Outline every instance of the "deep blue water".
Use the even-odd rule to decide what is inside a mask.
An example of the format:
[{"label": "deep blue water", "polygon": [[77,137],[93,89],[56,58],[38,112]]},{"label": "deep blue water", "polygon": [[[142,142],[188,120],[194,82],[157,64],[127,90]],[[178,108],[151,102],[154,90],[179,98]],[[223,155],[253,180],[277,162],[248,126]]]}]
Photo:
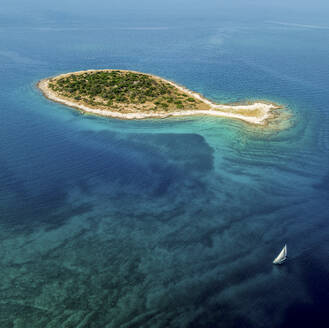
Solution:
[{"label": "deep blue water", "polygon": [[[148,1],[123,3],[115,1],[111,5],[98,1],[99,6],[83,5],[75,1],[50,5],[36,1],[23,5],[16,1],[3,4],[0,14],[0,327],[101,327],[328,327],[329,285],[329,107],[329,44],[328,5],[318,0],[318,7],[290,7],[280,1],[267,7],[257,2],[235,5],[219,4],[209,0],[201,5],[195,1],[155,6]],[[284,104],[293,114],[290,128],[276,132],[253,128],[241,122],[209,117],[136,121],[125,121],[88,116],[45,99],[35,86],[39,79],[64,72],[93,68],[131,69],[156,74],[175,81],[218,102],[230,102],[263,99]],[[286,242],[290,257],[284,266],[272,266],[272,260]]]}]

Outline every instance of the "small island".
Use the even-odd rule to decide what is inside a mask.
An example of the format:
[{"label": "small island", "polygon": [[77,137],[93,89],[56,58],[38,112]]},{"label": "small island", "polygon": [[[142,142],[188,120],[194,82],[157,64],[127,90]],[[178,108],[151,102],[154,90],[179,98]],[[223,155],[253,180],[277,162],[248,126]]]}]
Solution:
[{"label": "small island", "polygon": [[87,113],[104,116],[123,119],[164,118],[174,116],[209,115],[237,119],[253,124],[265,125],[272,119],[277,116],[276,112],[281,106],[271,103],[261,101],[245,104],[232,104],[226,105],[214,103],[195,92],[189,90],[175,83],[153,75],[133,71],[106,69],[102,70],[89,70],[63,74],[42,80],[37,84],[46,97],[52,100],[80,110]]}]

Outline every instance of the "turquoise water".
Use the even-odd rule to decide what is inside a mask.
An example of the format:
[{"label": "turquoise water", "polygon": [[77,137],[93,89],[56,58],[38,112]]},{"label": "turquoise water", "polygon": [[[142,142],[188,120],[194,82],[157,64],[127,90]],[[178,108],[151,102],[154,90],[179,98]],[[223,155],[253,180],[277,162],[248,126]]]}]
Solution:
[{"label": "turquoise water", "polygon": [[[328,281],[329,209],[329,114],[328,107],[329,65],[329,28],[326,21],[327,6],[317,10],[301,7],[289,14],[283,4],[263,13],[262,5],[219,5],[212,2],[202,7],[195,2],[156,7],[145,1],[137,5],[132,2],[126,6],[117,2],[97,8],[71,2],[62,7],[57,3],[51,10],[43,3],[19,6],[15,1],[4,5],[0,14],[0,234],[0,327],[101,327],[324,327],[328,325],[329,285]],[[290,128],[276,132],[253,128],[241,122],[209,117],[136,121],[125,121],[88,116],[45,99],[35,85],[39,79],[64,72],[92,68],[114,68],[138,70],[163,76],[219,102],[230,102],[263,99],[284,104],[293,114]],[[273,266],[271,262],[286,242],[289,258],[284,266]]]}]

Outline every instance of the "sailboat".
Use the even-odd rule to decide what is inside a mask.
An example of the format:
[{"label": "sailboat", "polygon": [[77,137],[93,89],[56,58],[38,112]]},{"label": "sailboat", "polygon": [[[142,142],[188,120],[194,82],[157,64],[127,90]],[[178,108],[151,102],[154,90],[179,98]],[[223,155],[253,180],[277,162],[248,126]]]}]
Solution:
[{"label": "sailboat", "polygon": [[287,246],[285,243],[285,245],[277,257],[274,259],[273,264],[281,264],[286,260],[287,256]]}]

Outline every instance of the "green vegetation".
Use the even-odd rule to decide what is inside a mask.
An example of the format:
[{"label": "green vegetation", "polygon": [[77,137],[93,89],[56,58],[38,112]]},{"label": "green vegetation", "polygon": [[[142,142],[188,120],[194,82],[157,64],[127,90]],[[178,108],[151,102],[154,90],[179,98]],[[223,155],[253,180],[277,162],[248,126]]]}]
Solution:
[{"label": "green vegetation", "polygon": [[160,79],[145,74],[126,71],[95,71],[72,74],[51,79],[48,86],[54,91],[61,96],[67,97],[79,102],[102,108],[117,108],[122,109],[126,108],[128,104],[134,109],[167,110],[181,109],[188,108],[188,109],[195,108],[199,101],[192,98],[169,83]]}]

